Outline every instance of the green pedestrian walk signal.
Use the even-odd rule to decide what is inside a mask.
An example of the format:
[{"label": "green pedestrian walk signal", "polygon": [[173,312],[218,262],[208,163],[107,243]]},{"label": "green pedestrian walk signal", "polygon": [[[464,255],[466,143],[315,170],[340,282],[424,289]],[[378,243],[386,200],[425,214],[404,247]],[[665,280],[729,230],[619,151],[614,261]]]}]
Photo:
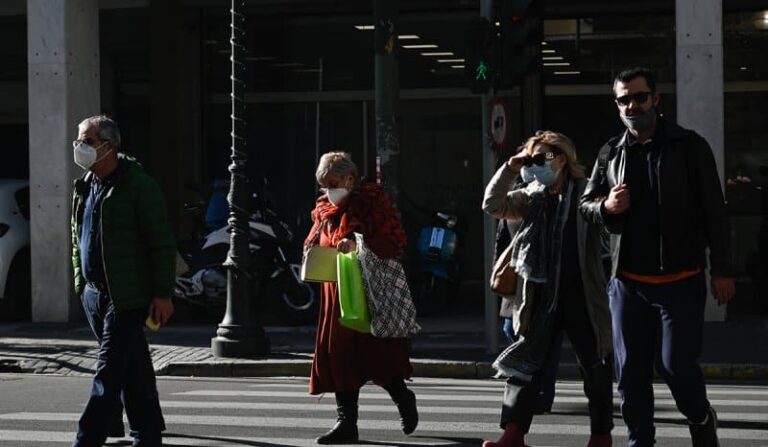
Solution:
[{"label": "green pedestrian walk signal", "polygon": [[475,79],[478,81],[487,81],[488,79],[488,68],[487,64],[483,61],[480,61],[478,65],[477,64]]}]

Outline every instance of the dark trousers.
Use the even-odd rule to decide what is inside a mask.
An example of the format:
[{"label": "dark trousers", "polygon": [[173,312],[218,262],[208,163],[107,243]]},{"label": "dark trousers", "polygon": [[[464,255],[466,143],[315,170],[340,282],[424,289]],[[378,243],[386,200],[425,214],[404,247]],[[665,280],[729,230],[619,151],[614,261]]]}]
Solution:
[{"label": "dark trousers", "polygon": [[[592,434],[608,434],[613,427],[612,380],[611,363],[606,359],[600,358],[597,351],[597,343],[582,293],[560,299],[555,316],[556,320],[548,357],[559,351],[554,345],[563,339],[559,335],[564,331],[570,340],[580,366],[580,370],[584,383],[584,390],[589,402],[590,426]],[[529,429],[538,396],[545,374],[545,367],[532,375],[532,380],[528,382],[515,378],[509,378],[506,385],[501,415],[501,427],[503,428],[510,422],[517,424],[526,434]]]},{"label": "dark trousers", "polygon": [[709,407],[702,372],[698,362],[701,350],[704,308],[706,296],[706,285],[703,273],[683,280],[667,284],[645,284],[621,278],[612,278],[608,286],[613,325],[615,364],[622,413],[628,432],[630,447],[651,447],[654,443],[655,431],[653,418],[654,412],[653,375],[655,359],[661,360],[657,367],[667,383],[681,413],[693,422],[704,421]]},{"label": "dark trousers", "polygon": [[147,313],[146,309],[116,312],[108,294],[87,286],[81,297],[86,316],[100,344],[91,394],[79,421],[77,435],[72,447],[94,447],[103,445],[109,431],[121,409],[121,398],[126,411],[135,446],[144,447],[162,446],[161,434],[165,426],[159,403],[154,371],[148,346],[142,329]]},{"label": "dark trousers", "polygon": [[[553,404],[556,390],[555,390],[563,339],[563,331],[557,331],[553,339],[553,343],[542,368],[542,376],[540,382],[541,389],[538,394],[538,403],[535,405],[541,410],[549,409]],[[513,319],[509,318],[503,318],[502,331],[510,345],[518,340],[513,327]]]}]

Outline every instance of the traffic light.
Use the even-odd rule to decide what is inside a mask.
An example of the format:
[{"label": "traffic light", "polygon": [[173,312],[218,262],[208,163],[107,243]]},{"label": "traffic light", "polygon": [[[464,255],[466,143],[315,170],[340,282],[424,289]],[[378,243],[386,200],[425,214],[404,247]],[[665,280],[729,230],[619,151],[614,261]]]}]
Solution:
[{"label": "traffic light", "polygon": [[541,68],[541,41],[543,37],[541,15],[541,0],[499,0],[502,2],[500,10],[501,44],[500,70],[503,87],[513,87],[519,83],[522,77]]},{"label": "traffic light", "polygon": [[493,78],[497,70],[494,55],[494,50],[496,46],[495,32],[493,24],[485,18],[479,18],[471,24],[467,36],[467,50],[465,60],[465,76],[472,92],[478,94],[483,94],[487,92],[492,83]]}]

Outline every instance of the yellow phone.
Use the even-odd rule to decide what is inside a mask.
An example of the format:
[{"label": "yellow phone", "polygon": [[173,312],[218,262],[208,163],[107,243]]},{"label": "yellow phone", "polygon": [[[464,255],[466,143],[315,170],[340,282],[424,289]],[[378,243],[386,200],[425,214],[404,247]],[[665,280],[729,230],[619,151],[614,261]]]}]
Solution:
[{"label": "yellow phone", "polygon": [[146,327],[153,331],[157,331],[161,328],[161,324],[155,322],[151,315],[148,315],[147,320],[146,318],[145,323]]}]

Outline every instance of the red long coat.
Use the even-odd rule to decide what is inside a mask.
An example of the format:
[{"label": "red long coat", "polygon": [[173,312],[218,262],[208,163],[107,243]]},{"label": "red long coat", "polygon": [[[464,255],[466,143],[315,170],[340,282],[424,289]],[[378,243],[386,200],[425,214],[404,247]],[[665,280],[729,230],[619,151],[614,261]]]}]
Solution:
[{"label": "red long coat", "polygon": [[[408,338],[380,338],[354,331],[339,324],[340,310],[336,283],[323,283],[322,287],[314,356],[310,378],[309,390],[310,394],[341,391],[350,391],[358,389],[370,379],[381,386],[399,378],[410,378],[412,371],[409,356],[410,345]],[[319,245],[335,247],[339,241],[355,232],[363,234],[367,245],[378,257],[389,258],[402,256],[406,240],[404,232],[389,197],[378,184],[366,184],[351,193],[348,199],[338,208],[328,202],[325,196],[319,198],[312,214],[314,224],[305,245],[316,244],[319,230]]]}]

